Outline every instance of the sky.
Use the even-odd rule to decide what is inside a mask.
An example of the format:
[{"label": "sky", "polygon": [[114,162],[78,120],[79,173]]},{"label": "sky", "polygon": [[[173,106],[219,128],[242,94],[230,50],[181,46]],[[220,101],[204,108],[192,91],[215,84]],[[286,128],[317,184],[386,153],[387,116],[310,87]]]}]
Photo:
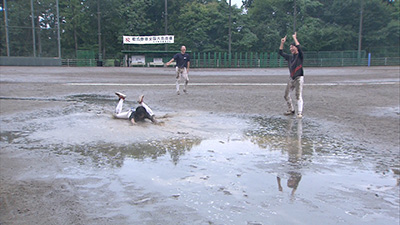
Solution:
[{"label": "sky", "polygon": [[[231,0],[231,5],[235,5],[236,4],[240,9],[240,7],[242,4],[242,0]],[[228,2],[229,4],[229,0],[225,0]]]}]

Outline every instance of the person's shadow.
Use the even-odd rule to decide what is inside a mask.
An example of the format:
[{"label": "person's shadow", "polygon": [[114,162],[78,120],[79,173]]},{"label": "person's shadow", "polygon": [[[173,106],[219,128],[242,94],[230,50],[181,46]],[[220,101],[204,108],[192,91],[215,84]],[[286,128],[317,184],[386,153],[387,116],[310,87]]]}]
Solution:
[{"label": "person's shadow", "polygon": [[[287,164],[288,168],[286,170],[286,174],[282,177],[279,175],[277,176],[278,190],[282,192],[283,188],[281,184],[281,180],[287,177],[287,187],[292,189],[291,193],[292,197],[295,193],[302,177],[302,175],[300,171],[301,167],[301,161],[303,153],[302,150],[302,119],[295,120],[294,118],[290,118],[288,122],[287,137],[287,144],[288,160]],[[297,121],[296,135],[293,135],[293,126],[295,121]]]}]

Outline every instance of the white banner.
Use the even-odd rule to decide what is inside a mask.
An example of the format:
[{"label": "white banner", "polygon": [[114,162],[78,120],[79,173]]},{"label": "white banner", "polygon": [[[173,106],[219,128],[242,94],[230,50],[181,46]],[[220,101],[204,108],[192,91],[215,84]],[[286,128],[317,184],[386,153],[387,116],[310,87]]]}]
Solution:
[{"label": "white banner", "polygon": [[158,36],[123,36],[123,44],[159,44],[170,43],[174,43],[174,35],[160,35]]}]

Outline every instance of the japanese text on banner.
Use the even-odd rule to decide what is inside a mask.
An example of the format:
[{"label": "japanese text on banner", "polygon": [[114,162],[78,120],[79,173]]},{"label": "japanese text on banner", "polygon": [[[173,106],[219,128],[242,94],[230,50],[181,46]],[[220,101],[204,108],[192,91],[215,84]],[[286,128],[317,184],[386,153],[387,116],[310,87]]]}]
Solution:
[{"label": "japanese text on banner", "polygon": [[123,44],[159,44],[170,43],[174,43],[174,35],[160,35],[158,36],[123,36]]}]

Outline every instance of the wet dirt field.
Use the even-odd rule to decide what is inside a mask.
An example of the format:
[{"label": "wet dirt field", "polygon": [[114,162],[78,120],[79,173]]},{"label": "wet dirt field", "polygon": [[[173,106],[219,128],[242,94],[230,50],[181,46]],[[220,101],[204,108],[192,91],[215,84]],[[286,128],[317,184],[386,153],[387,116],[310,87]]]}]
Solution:
[{"label": "wet dirt field", "polygon": [[[191,69],[190,74],[189,94],[176,95],[174,68],[98,68],[34,67],[0,67],[0,149],[0,224],[246,224],[250,225],[283,224],[399,224],[400,139],[400,84],[398,67],[305,68],[304,103],[304,119],[283,116],[286,106],[283,96],[288,74],[287,68],[273,69]],[[113,119],[112,115],[118,100],[115,91],[126,93],[125,108],[136,107],[139,94],[145,94],[144,100],[153,110],[160,123],[155,125],[150,122],[132,125],[126,120]]]}]

